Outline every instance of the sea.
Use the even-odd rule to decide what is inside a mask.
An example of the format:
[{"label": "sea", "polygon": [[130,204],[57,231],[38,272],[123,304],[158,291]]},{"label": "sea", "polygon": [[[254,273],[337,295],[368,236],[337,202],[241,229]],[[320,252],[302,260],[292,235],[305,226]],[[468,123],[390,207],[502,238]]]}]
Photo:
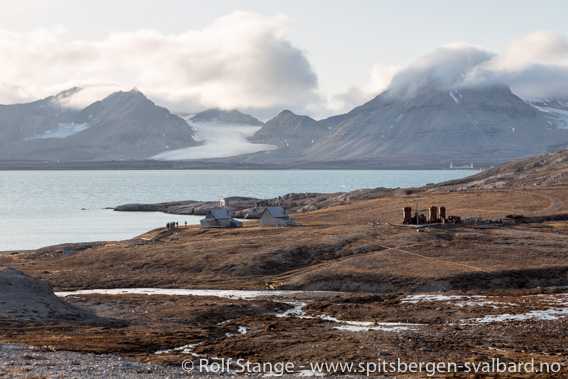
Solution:
[{"label": "sea", "polygon": [[188,200],[217,201],[230,196],[243,196],[261,198],[272,198],[294,192],[299,193],[313,192],[324,193],[345,192],[365,188],[411,188],[465,177],[480,172],[475,170],[155,170],[111,170],[107,171],[91,170],[87,171],[0,171],[0,251],[19,251],[72,242],[115,241],[129,239],[172,222],[198,224],[202,216],[173,215],[156,212],[113,212],[114,206],[131,203],[153,203]]}]

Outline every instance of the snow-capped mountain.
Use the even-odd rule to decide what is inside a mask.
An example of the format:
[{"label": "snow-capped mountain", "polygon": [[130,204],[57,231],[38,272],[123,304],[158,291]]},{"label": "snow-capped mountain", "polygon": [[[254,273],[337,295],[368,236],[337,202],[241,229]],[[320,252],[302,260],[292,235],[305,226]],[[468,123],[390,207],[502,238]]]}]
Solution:
[{"label": "snow-capped mountain", "polygon": [[466,88],[446,90],[426,88],[409,96],[397,96],[385,91],[367,103],[350,111],[338,126],[306,151],[305,159],[323,161],[329,160],[366,159],[396,155],[407,157],[433,158],[460,156],[466,159],[488,156],[504,160],[537,154],[565,147],[568,142],[568,133],[563,133],[543,112],[528,104],[515,95],[505,85],[480,88]]},{"label": "snow-capped mountain", "polygon": [[0,105],[0,143],[8,143],[20,141],[29,138],[39,137],[45,134],[54,133],[55,138],[61,134],[56,133],[60,124],[71,124],[79,111],[65,106],[65,99],[71,97],[79,91],[79,88],[73,88],[60,93],[31,103],[7,105]]},{"label": "snow-capped mountain", "polygon": [[77,160],[145,159],[165,150],[196,145],[193,129],[186,121],[170,113],[167,109],[157,106],[139,91],[135,89],[129,92],[116,92],[80,111],[61,107],[57,97],[73,95],[65,93],[30,104],[2,106],[0,113],[1,136],[10,136],[1,140],[0,159]]}]

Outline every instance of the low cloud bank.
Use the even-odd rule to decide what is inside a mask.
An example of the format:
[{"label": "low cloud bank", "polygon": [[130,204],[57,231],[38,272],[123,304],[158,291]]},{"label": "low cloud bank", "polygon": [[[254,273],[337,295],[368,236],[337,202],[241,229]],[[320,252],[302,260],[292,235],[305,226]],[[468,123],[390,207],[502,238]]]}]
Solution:
[{"label": "low cloud bank", "polygon": [[169,35],[150,30],[110,33],[106,39],[95,41],[69,39],[69,32],[62,27],[24,32],[16,32],[0,29],[0,104],[9,104],[33,101],[76,86],[85,89],[64,100],[66,106],[81,108],[118,90],[130,90],[135,86],[156,103],[176,113],[195,113],[208,108],[237,109],[266,120],[286,109],[320,118],[346,112],[372,98],[386,89],[399,96],[408,96],[424,88],[454,89],[459,87],[498,84],[508,85],[520,97],[568,97],[568,39],[552,31],[536,31],[512,41],[499,54],[465,43],[455,43],[444,45],[404,68],[377,63],[369,70],[369,80],[364,84],[351,87],[341,94],[320,94],[316,73],[305,53],[289,40],[286,15],[266,16],[250,12],[236,11],[216,20],[202,29]]},{"label": "low cloud bank", "polygon": [[426,88],[441,89],[450,89],[471,86],[483,86],[501,84],[510,86],[513,92],[522,97],[568,97],[568,39],[550,31],[538,31],[511,42],[499,55],[475,46],[462,43],[446,45],[423,57],[407,68],[393,76],[390,88],[395,95],[412,95],[415,91]]},{"label": "low cloud bank", "polygon": [[287,39],[286,16],[268,17],[250,12],[236,11],[199,30],[192,30],[176,35],[165,35],[153,30],[140,30],[133,32],[112,33],[103,41],[68,40],[66,28],[42,29],[22,34],[0,29],[0,103],[7,104],[36,100],[75,86],[90,88],[91,98],[86,91],[73,105],[85,106],[116,90],[126,90],[136,87],[156,102],[176,112],[194,112],[213,107],[230,109],[239,108],[302,107],[321,101],[317,93],[317,77],[304,53]]}]

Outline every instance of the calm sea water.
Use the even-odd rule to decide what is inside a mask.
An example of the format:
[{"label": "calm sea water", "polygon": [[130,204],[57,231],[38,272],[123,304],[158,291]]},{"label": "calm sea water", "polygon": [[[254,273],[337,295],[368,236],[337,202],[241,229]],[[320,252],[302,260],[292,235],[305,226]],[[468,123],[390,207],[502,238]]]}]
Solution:
[{"label": "calm sea water", "polygon": [[183,216],[158,213],[116,212],[105,208],[128,203],[152,203],[185,200],[207,200],[216,201],[229,196],[247,196],[261,198],[270,198],[293,192],[345,192],[363,188],[389,187],[417,187],[427,184],[465,177],[477,173],[469,170],[405,171],[277,170],[230,171],[226,170],[161,170],[157,171],[0,171],[0,251],[33,249],[68,242],[79,242],[121,240],[131,238],[172,221],[196,225],[203,216]]}]

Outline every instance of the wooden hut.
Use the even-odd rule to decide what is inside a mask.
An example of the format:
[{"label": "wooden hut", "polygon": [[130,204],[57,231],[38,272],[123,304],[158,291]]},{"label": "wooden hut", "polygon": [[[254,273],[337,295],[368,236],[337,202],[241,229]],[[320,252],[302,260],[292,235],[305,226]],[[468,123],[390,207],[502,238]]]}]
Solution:
[{"label": "wooden hut", "polygon": [[231,217],[226,209],[213,209],[209,211],[204,219],[200,220],[200,229],[223,228],[229,228],[242,227],[242,222],[236,220]]},{"label": "wooden hut", "polygon": [[279,206],[272,207],[266,207],[261,216],[261,227],[278,227],[295,226],[296,224],[294,220],[290,216],[286,214],[283,208]]}]

